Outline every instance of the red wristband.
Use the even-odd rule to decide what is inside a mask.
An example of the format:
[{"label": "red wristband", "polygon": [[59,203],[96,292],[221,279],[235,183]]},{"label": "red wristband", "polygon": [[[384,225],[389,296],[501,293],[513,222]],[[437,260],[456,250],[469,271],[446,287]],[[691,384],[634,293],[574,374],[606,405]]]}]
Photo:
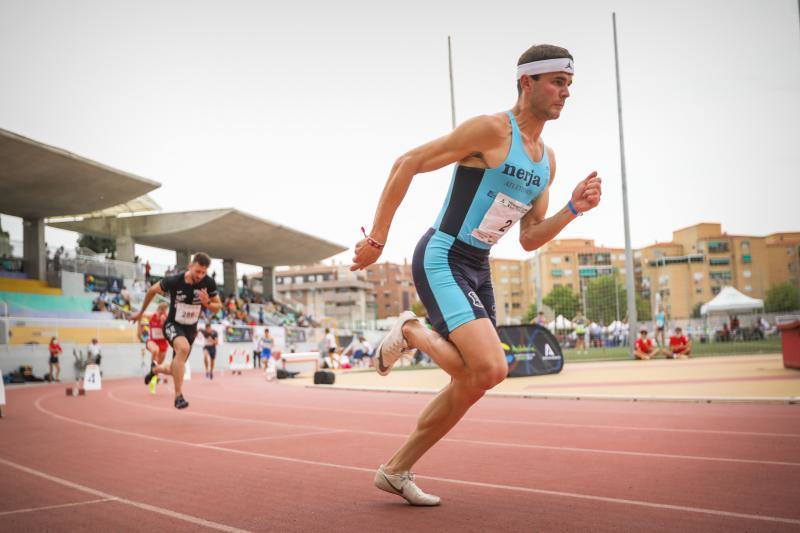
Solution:
[{"label": "red wristband", "polygon": [[365,229],[364,227],[361,227],[362,234],[363,234],[365,239],[369,245],[379,250],[383,249],[385,245],[384,243],[380,243],[372,238],[368,235],[366,234]]}]

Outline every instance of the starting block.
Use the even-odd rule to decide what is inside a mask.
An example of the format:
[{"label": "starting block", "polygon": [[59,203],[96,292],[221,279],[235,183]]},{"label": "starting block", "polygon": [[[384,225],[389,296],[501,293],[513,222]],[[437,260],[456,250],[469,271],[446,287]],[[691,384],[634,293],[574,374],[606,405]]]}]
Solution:
[{"label": "starting block", "polygon": [[66,396],[70,396],[74,397],[79,396],[83,396],[85,395],[85,391],[84,387],[80,387],[77,386],[73,387],[67,387],[66,390]]},{"label": "starting block", "polygon": [[228,366],[229,370],[234,374],[238,373],[240,376],[243,370],[248,370],[251,364],[250,353],[244,350],[235,350],[230,354]]},{"label": "starting block", "polygon": [[83,389],[88,390],[101,390],[102,386],[101,381],[102,380],[99,366],[93,364],[91,365],[87,365],[85,370],[83,384]]}]

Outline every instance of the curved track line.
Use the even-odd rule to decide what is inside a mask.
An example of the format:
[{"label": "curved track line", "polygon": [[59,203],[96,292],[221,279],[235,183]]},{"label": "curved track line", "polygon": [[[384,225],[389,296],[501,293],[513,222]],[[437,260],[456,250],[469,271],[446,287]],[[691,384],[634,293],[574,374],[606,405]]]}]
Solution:
[{"label": "curved track line", "polygon": [[[766,515],[756,515],[696,507],[681,506],[634,500],[560,491],[556,491],[511,485],[496,484],[430,476],[418,475],[417,478],[438,481],[446,483],[493,489],[537,494],[609,503],[683,512],[687,512],[715,516],[800,525],[800,520]],[[374,469],[331,463],[307,460],[213,446],[196,444],[105,427],[56,414],[41,406],[40,402],[45,396],[36,399],[34,406],[41,412],[58,419],[108,432],[205,449],[288,462],[360,472],[374,473]]]},{"label": "curved track line", "polygon": [[[665,432],[704,434],[735,435],[796,438],[800,438],[800,434],[788,433],[749,432],[730,430],[714,430],[675,428],[655,428],[636,426],[617,426],[594,424],[584,424],[549,422],[520,421],[489,419],[466,417],[460,421],[480,423],[505,424],[544,427],[560,427],[615,430]],[[200,395],[192,393],[194,397],[212,400],[271,407],[290,408],[302,410],[313,410],[327,412],[336,412],[348,414],[358,414],[418,419],[418,414],[387,413],[372,411],[322,407],[313,407],[299,406],[290,404],[266,403],[243,400],[237,400]],[[130,387],[118,387],[122,388],[132,388]]]},{"label": "curved track line", "polygon": [[[610,450],[587,448],[554,446],[520,443],[511,443],[499,441],[488,441],[445,437],[439,441],[487,446],[535,449],[582,453],[599,453],[603,454],[684,460],[736,463],[800,467],[800,463],[790,462],[705,456],[698,456],[617,450]],[[322,426],[296,425],[287,423],[256,419],[252,419],[198,412],[194,411],[186,411],[182,414],[255,424],[272,425],[336,432],[346,432],[356,434],[402,438],[408,438],[407,434],[340,428],[333,428]],[[140,408],[162,411],[171,411],[173,409],[144,405],[118,398],[110,390],[107,395],[114,401]]]},{"label": "curved track line", "polygon": [[[243,533],[247,531],[197,517],[181,513],[164,508],[116,496],[70,481],[0,458],[0,463],[46,480],[110,500],[148,511],[164,515],[169,517],[212,529],[222,531],[233,533]],[[39,408],[38,399],[35,405]],[[65,416],[60,418],[67,419]]]}]

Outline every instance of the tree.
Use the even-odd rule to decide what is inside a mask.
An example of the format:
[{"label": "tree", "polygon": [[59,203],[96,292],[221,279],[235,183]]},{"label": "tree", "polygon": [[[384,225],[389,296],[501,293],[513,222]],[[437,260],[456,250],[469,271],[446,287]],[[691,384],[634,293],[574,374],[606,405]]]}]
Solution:
[{"label": "tree", "polygon": [[774,285],[767,291],[765,301],[765,312],[783,312],[792,311],[800,309],[800,289],[789,282],[786,282]]},{"label": "tree", "polygon": [[562,315],[568,319],[570,319],[576,315],[577,311],[581,308],[580,303],[580,299],[577,294],[574,294],[570,288],[565,286],[553,287],[551,292],[543,299],[543,303],[553,310],[555,316]]},{"label": "tree", "polygon": [[[586,289],[586,318],[599,323],[601,321],[606,325],[611,323],[619,317],[621,319],[627,315],[627,292],[624,285],[616,281],[615,277],[609,275],[596,278],[588,283]],[[636,301],[637,316],[640,321],[650,320],[651,314],[649,301],[636,294]]]},{"label": "tree", "polygon": [[695,304],[692,310],[691,317],[692,318],[698,319],[702,317],[701,313],[701,309],[704,304],[704,302],[697,302],[699,303]]},{"label": "tree", "polygon": [[523,323],[530,323],[533,319],[537,317],[538,311],[536,303],[534,301],[529,307],[523,319]]},{"label": "tree", "polygon": [[[604,324],[609,324],[619,317],[621,321],[628,313],[628,292],[623,284],[618,282],[613,276],[602,276],[589,282],[586,288],[586,317],[595,322],[603,321]],[[650,320],[650,302],[636,294],[636,315],[639,321]],[[619,306],[619,315],[617,315],[617,306]]]},{"label": "tree", "polygon": [[624,295],[619,293],[623,291],[612,275],[606,275],[589,281],[586,287],[586,308],[585,313],[588,319],[595,322],[609,324],[618,318],[624,317],[626,302]]},{"label": "tree", "polygon": [[97,253],[103,253],[113,257],[116,251],[116,240],[110,238],[98,237],[90,235],[81,234],[78,240],[78,247],[87,248]]}]

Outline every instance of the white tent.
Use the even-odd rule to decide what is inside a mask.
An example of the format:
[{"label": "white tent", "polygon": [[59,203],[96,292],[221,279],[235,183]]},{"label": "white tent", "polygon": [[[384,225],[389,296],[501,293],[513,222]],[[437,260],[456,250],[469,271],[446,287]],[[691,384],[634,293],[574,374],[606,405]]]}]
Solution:
[{"label": "white tent", "polygon": [[701,307],[701,314],[704,315],[715,313],[726,313],[750,311],[763,308],[763,300],[749,297],[743,294],[730,285],[722,288],[719,294],[713,299]]},{"label": "white tent", "polygon": [[562,315],[558,315],[555,320],[550,322],[547,326],[551,331],[558,330],[568,330],[573,328],[573,324],[567,319]]}]

